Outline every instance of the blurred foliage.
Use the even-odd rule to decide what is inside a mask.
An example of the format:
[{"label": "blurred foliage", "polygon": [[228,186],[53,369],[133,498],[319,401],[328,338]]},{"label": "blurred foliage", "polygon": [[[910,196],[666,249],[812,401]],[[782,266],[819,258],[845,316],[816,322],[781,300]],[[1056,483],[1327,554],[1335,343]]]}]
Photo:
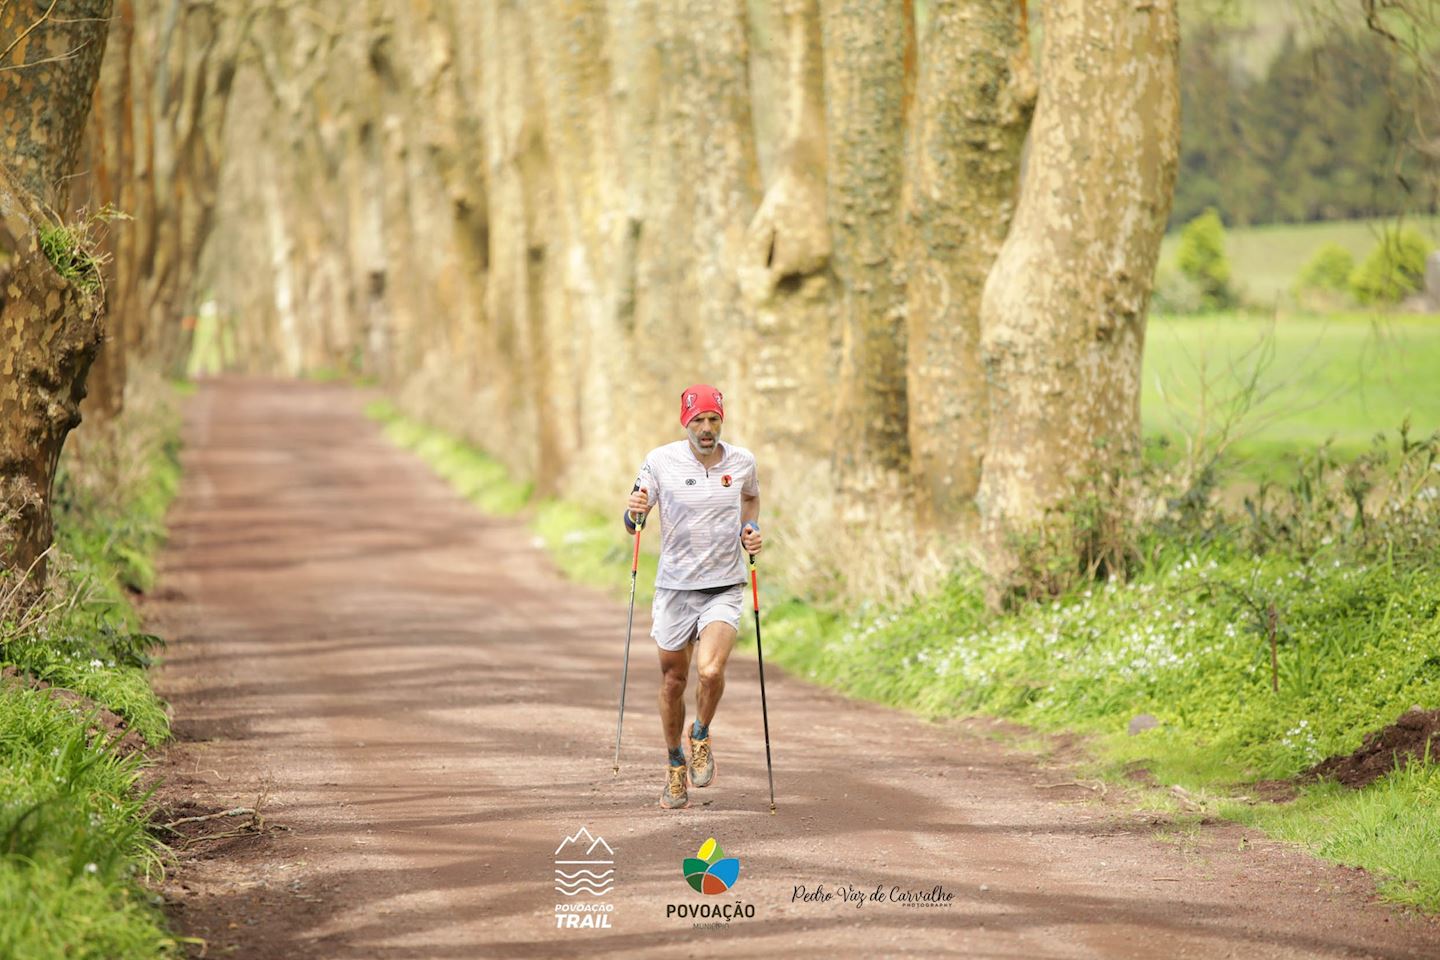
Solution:
[{"label": "blurred foliage", "polygon": [[1369,31],[1332,29],[1313,43],[1300,43],[1292,29],[1269,64],[1255,74],[1241,61],[1240,29],[1218,20],[1188,29],[1181,49],[1182,157],[1170,223],[1176,227],[1215,207],[1228,225],[1344,219],[1440,211],[1440,163],[1433,154],[1408,148],[1417,135],[1415,116],[1435,115],[1434,95],[1382,38]]},{"label": "blurred foliage", "polygon": [[1357,266],[1350,277],[1350,289],[1356,300],[1365,305],[1395,303],[1423,289],[1426,262],[1431,246],[1424,236],[1409,227],[1385,234],[1368,257]]},{"label": "blurred foliage", "polygon": [[1313,290],[1333,292],[1348,292],[1350,276],[1355,266],[1354,258],[1347,249],[1335,243],[1326,243],[1320,247],[1302,269],[1297,285],[1300,290]]},{"label": "blurred foliage", "polygon": [[1232,286],[1231,267],[1225,251],[1225,231],[1218,212],[1213,208],[1209,208],[1185,227],[1181,234],[1177,260],[1180,271],[1198,290],[1200,308],[1207,310],[1222,310],[1234,306],[1238,298]]}]

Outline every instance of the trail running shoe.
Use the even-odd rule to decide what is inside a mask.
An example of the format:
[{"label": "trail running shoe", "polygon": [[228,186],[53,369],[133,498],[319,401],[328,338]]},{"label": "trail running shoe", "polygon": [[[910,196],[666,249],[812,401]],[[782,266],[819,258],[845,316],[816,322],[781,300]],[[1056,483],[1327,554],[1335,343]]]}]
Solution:
[{"label": "trail running shoe", "polygon": [[690,773],[690,783],[699,789],[708,786],[714,778],[715,766],[710,747],[710,737],[700,739],[690,737],[689,741],[691,750]]},{"label": "trail running shoe", "polygon": [[683,765],[670,765],[668,769],[668,780],[667,785],[660,798],[659,804],[662,808],[671,809],[680,809],[688,806],[688,793],[686,783],[687,766]]}]

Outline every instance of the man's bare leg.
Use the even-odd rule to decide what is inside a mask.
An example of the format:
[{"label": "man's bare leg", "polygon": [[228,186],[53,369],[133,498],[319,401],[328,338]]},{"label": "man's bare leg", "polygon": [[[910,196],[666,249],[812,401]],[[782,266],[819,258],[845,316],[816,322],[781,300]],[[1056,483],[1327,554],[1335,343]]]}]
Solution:
[{"label": "man's bare leg", "polygon": [[667,748],[672,752],[681,746],[685,717],[684,692],[687,686],[692,647],[688,644],[679,650],[673,651],[658,649],[662,676],[659,692],[659,712]]},{"label": "man's bare leg", "polygon": [[736,630],[728,624],[716,622],[707,625],[701,634],[696,655],[700,683],[697,693],[697,729],[691,729],[689,739],[691,750],[689,773],[691,784],[697,787],[707,787],[714,779],[715,767],[710,745],[709,724],[714,716],[725,686],[725,667],[736,640]]},{"label": "man's bare leg", "polygon": [[696,652],[696,660],[699,683],[697,694],[697,716],[701,724],[707,728],[714,716],[725,687],[725,669],[737,639],[737,630],[725,622],[711,622],[701,633]]},{"label": "man's bare leg", "polygon": [[688,805],[688,793],[686,786],[688,767],[680,746],[685,717],[684,692],[687,683],[691,655],[689,644],[677,651],[658,650],[662,675],[658,699],[662,727],[669,753],[666,770],[667,784],[661,796],[660,807],[670,809],[678,809]]}]

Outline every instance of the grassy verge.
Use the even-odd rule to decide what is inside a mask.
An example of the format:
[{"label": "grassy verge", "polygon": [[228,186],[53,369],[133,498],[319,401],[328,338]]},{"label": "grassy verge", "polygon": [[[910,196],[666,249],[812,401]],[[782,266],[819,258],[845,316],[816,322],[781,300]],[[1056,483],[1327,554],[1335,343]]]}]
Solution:
[{"label": "grassy verge", "polygon": [[1233,819],[1256,827],[1276,838],[1300,844],[1323,858],[1372,871],[1382,897],[1432,913],[1440,908],[1440,782],[1440,768],[1432,765],[1404,767],[1360,792],[1333,784],[1311,787],[1295,802],[1286,806],[1225,804],[1221,812]]},{"label": "grassy verge", "polygon": [[[1199,544],[1156,538],[1145,573],[1128,583],[1098,584],[1000,618],[985,611],[978,577],[958,572],[941,591],[900,610],[869,607],[842,614],[768,592],[766,620],[767,657],[794,673],[863,698],[934,716],[987,715],[1010,718],[1037,730],[1087,733],[1096,775],[1122,781],[1141,766],[1162,786],[1182,786],[1210,811],[1248,823],[1328,858],[1374,871],[1383,896],[1429,910],[1440,910],[1440,775],[1433,766],[1401,771],[1362,791],[1323,785],[1304,787],[1297,802],[1278,805],[1253,803],[1247,796],[1256,780],[1294,777],[1324,757],[1353,750],[1366,732],[1386,725],[1413,704],[1440,705],[1440,568],[1425,563],[1357,562],[1333,550],[1255,552],[1236,533]],[[531,523],[567,575],[623,591],[628,545],[617,521],[553,501],[532,505]],[[496,462],[378,404],[371,409],[394,439],[420,452],[475,501],[519,513],[529,491],[510,482]],[[1129,722],[1145,714],[1156,726],[1131,736]],[[766,566],[772,574],[785,559],[771,556]]]},{"label": "grassy verge", "polygon": [[[1244,557],[1217,552],[1177,559],[1167,569],[1126,585],[1101,587],[999,620],[986,616],[972,586],[963,582],[908,609],[840,620],[797,607],[772,611],[765,636],[776,660],[793,671],[861,697],[937,715],[985,714],[1006,717],[1043,731],[1075,730],[1088,734],[1096,775],[1118,781],[1142,767],[1162,786],[1180,785],[1211,810],[1301,844],[1320,856],[1374,871],[1384,897],[1440,911],[1440,773],[1434,766],[1401,771],[1361,791],[1325,784],[1307,787],[1292,805],[1255,804],[1246,798],[1254,780],[1294,777],[1324,757],[1355,750],[1365,732],[1387,725],[1412,704],[1437,705],[1440,696],[1440,573]],[[1252,600],[1281,611],[1277,690],[1273,690],[1267,636],[1251,611]],[[1143,714],[1158,720],[1157,727],[1132,736],[1127,726]]]},{"label": "grassy verge", "polygon": [[25,676],[77,692],[91,702],[62,700],[15,680],[0,686],[0,903],[0,956],[22,960],[178,956],[178,948],[143,880],[160,868],[159,846],[145,829],[147,796],[139,787],[143,758],[113,749],[113,742],[95,733],[100,707],[119,715],[127,727],[154,745],[169,736],[166,709],[150,689],[145,671],[158,640],[142,633],[127,590],[148,588],[154,576],[153,557],[164,535],[163,515],[178,485],[177,419],[171,402],[154,396],[137,400],[118,423],[84,427],[89,433],[69,445],[56,488],[56,540],[47,595],[36,605],[0,604],[0,662]]}]

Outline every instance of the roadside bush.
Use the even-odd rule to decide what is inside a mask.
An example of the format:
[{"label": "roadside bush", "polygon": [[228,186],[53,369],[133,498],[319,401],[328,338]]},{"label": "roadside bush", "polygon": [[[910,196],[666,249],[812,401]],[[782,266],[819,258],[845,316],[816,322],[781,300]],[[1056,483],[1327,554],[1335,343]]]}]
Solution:
[{"label": "roadside bush", "polygon": [[1201,215],[1190,222],[1181,232],[1177,260],[1180,272],[1199,289],[1202,308],[1208,310],[1226,309],[1236,305],[1238,299],[1231,285],[1232,272],[1225,250],[1225,234],[1223,224],[1217,211],[1210,207]]},{"label": "roadside bush", "polygon": [[1254,555],[1279,552],[1305,557],[1329,550],[1349,562],[1384,562],[1391,566],[1422,566],[1440,556],[1440,440],[1440,431],[1422,439],[1412,439],[1408,422],[1400,428],[1396,445],[1383,434],[1376,437],[1369,452],[1344,462],[1326,444],[1302,459],[1295,479],[1282,487],[1263,482],[1255,495],[1244,500],[1246,545]]},{"label": "roadside bush", "polygon": [[1406,297],[1423,289],[1426,259],[1432,245],[1417,231],[1409,227],[1392,232],[1387,232],[1368,256],[1350,275],[1349,285],[1354,298],[1362,304],[1369,305],[1398,303]]},{"label": "roadside bush", "polygon": [[[1440,434],[1417,440],[1403,427],[1360,457],[1344,462],[1323,449],[1307,460],[1292,483],[1255,496],[1240,511],[1173,497],[1161,514],[1143,525],[1138,562],[1132,580],[1080,581],[1062,594],[997,615],[985,609],[979,573],[959,569],[945,589],[903,608],[868,607],[848,616],[823,618],[797,604],[773,607],[766,630],[779,665],[856,695],[940,715],[979,713],[1007,717],[1042,728],[1094,732],[1112,771],[1141,761],[1160,782],[1210,790],[1264,778],[1297,776],[1327,756],[1352,751],[1366,732],[1386,725],[1413,704],[1440,704],[1440,570]],[[1143,712],[1159,719],[1160,727],[1139,737],[1126,735],[1128,721]]]},{"label": "roadside bush", "polygon": [[1302,268],[1297,284],[1297,290],[1303,290],[1348,293],[1350,278],[1355,266],[1353,257],[1347,248],[1335,243],[1328,243],[1321,246]]}]

